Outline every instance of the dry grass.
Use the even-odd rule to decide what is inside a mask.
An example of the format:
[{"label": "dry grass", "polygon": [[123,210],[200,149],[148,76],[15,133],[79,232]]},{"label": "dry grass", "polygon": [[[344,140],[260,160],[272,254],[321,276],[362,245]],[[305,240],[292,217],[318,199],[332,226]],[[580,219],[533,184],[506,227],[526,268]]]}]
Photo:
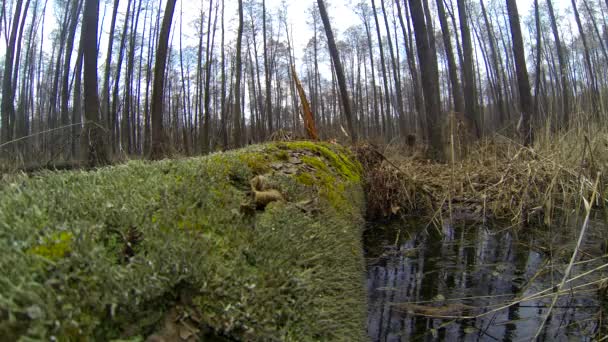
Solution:
[{"label": "dry grass", "polygon": [[460,220],[510,220],[515,226],[527,223],[538,223],[551,224],[557,217],[580,217],[583,209],[583,198],[589,198],[593,188],[593,182],[600,173],[597,199],[593,204],[595,208],[604,207],[606,199],[606,170],[608,166],[608,127],[589,124],[582,120],[567,131],[557,133],[545,128],[537,134],[535,145],[528,147],[523,146],[514,140],[498,134],[487,137],[470,147],[468,155],[462,159],[446,164],[431,162],[420,157],[420,153],[411,153],[390,145],[382,152],[388,159],[375,164],[368,177],[370,213],[372,218],[423,213],[433,220],[447,219]]}]

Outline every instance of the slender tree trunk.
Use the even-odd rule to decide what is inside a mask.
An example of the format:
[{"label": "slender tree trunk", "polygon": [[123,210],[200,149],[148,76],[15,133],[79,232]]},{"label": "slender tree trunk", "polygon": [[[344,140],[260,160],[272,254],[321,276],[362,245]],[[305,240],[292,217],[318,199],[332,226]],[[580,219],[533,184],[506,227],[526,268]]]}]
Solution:
[{"label": "slender tree trunk", "polygon": [[387,141],[391,139],[391,135],[388,128],[388,118],[390,115],[390,96],[386,66],[384,53],[384,49],[381,35],[380,30],[380,26],[379,21],[377,17],[377,10],[375,4],[375,0],[372,0],[372,9],[376,26],[376,30],[380,52],[381,68],[384,88],[385,98],[386,103],[385,106],[386,108],[382,115],[383,119],[383,133]]},{"label": "slender tree trunk", "polygon": [[458,78],[458,67],[453,52],[451,36],[443,2],[443,0],[436,0],[440,24],[442,32],[444,47],[448,64],[448,70],[450,81],[452,88],[452,93],[454,109],[457,112],[463,113],[464,111],[463,97],[462,92]]},{"label": "slender tree trunk", "polygon": [[223,144],[223,149],[229,148],[228,147],[227,118],[226,103],[226,71],[225,48],[224,44],[225,40],[225,24],[224,20],[225,0],[221,0],[222,5],[221,22],[221,95],[221,137]]},{"label": "slender tree trunk", "polygon": [[17,0],[15,7],[15,13],[13,17],[13,21],[10,36],[8,43],[5,57],[4,74],[2,86],[1,121],[1,126],[0,143],[6,143],[12,139],[12,129],[13,123],[10,122],[10,118],[15,116],[14,97],[14,91],[11,77],[13,69],[15,46],[17,38],[18,27],[22,6],[22,0]]},{"label": "slender tree trunk", "polygon": [[405,114],[403,106],[403,97],[398,64],[396,60],[391,37],[390,29],[388,21],[388,15],[383,0],[381,0],[381,4],[382,10],[384,14],[384,21],[387,34],[387,41],[389,49],[393,71],[393,77],[395,85],[395,89],[396,99],[395,99],[399,121],[400,133],[402,137],[406,137],[406,130]]},{"label": "slender tree trunk", "polygon": [[[61,125],[64,126],[68,125],[70,121],[68,104],[70,92],[69,85],[69,78],[71,67],[71,58],[73,49],[79,14],[81,9],[82,1],[78,0],[73,0],[72,9],[70,16],[71,18],[70,26],[68,32],[68,36],[66,44],[66,51],[64,61],[62,81],[61,108]],[[70,151],[66,151],[66,156]]]},{"label": "slender tree trunk", "polygon": [[535,83],[534,106],[534,110],[537,114],[539,118],[541,112],[539,99],[540,95],[540,90],[542,75],[542,41],[541,28],[540,15],[539,0],[534,0],[534,10],[536,33],[536,50],[535,73]]},{"label": "slender tree trunk", "polygon": [[[204,99],[205,113],[205,119],[203,127],[203,153],[208,153],[210,150],[210,127],[211,123],[210,102],[211,97],[210,90],[211,68],[213,53],[213,45],[211,39],[211,23],[212,7],[213,1],[210,0],[209,5],[209,13],[207,31],[206,55],[205,74],[205,95]],[[215,32],[217,16],[217,11],[216,14],[213,27],[213,37],[215,37]]]},{"label": "slender tree trunk", "polygon": [[[83,55],[84,40],[81,36],[76,62],[76,66],[74,76],[75,79],[74,84],[73,100],[72,121],[71,136],[72,136],[71,153],[72,158],[77,158],[79,150],[78,151],[79,144],[77,144],[78,134],[83,128],[79,125],[82,121],[82,87],[81,85],[82,81]],[[102,118],[100,116],[100,122],[104,122]]]},{"label": "slender tree trunk", "polygon": [[532,105],[530,87],[525,58],[525,53],[516,0],[507,0],[507,7],[511,31],[518,84],[521,112],[521,125],[520,129],[523,139],[524,144],[527,146],[531,145],[533,139],[531,123]]},{"label": "slender tree trunk", "polygon": [[352,142],[355,143],[357,140],[357,133],[354,128],[353,116],[351,110],[351,106],[346,84],[344,73],[338,50],[334,38],[328,14],[323,0],[317,0],[321,17],[323,22],[328,42],[330,53],[334,66],[340,91],[345,116],[347,120],[348,127]]},{"label": "slender tree trunk", "polygon": [[494,70],[495,78],[494,82],[496,87],[495,94],[495,103],[498,107],[499,115],[499,124],[502,125],[505,120],[507,115],[504,107],[503,92],[501,81],[500,72],[498,52],[495,41],[495,34],[484,4],[483,0],[480,0],[480,4],[485,24],[488,34],[488,41],[490,48],[490,56],[492,64],[492,69]]},{"label": "slender tree trunk", "polygon": [[407,15],[408,8],[407,3],[404,9],[406,12],[407,26],[404,22],[400,4],[400,0],[395,0],[398,11],[398,16],[404,39],[409,70],[414,84],[412,88],[414,99],[414,103],[418,118],[420,118],[425,111],[423,93],[420,89],[421,87],[421,82],[416,63],[416,60],[414,52],[412,35],[409,15]]},{"label": "slender tree trunk", "polygon": [[464,74],[465,116],[475,123],[475,133],[478,138],[481,136],[481,131],[479,125],[480,118],[479,114],[479,110],[474,69],[473,47],[468,22],[468,16],[466,6],[464,0],[457,0],[463,48],[464,60],[463,68]]},{"label": "slender tree trunk", "polygon": [[592,105],[590,110],[594,116],[594,117],[599,118],[599,114],[601,111],[601,104],[599,100],[599,93],[596,79],[591,59],[589,46],[587,40],[581,20],[577,5],[575,0],[571,0],[575,18],[579,32],[579,36],[583,44],[585,65],[587,70],[590,85]]},{"label": "slender tree trunk", "polygon": [[559,67],[560,81],[562,90],[561,93],[563,116],[563,123],[566,128],[569,126],[570,118],[570,91],[567,73],[568,67],[566,59],[566,52],[564,47],[561,42],[554,11],[552,3],[552,0],[546,0],[547,2],[553,35],[557,49]]},{"label": "slender tree trunk", "polygon": [[373,131],[376,137],[381,136],[381,129],[379,117],[378,104],[378,94],[376,82],[375,68],[374,55],[374,51],[372,43],[372,39],[369,20],[367,13],[362,13],[362,19],[365,27],[368,46],[370,63],[371,67],[373,101],[373,113],[374,129]]},{"label": "slender tree trunk", "polygon": [[154,80],[152,96],[151,121],[152,127],[152,145],[150,155],[150,159],[160,159],[166,154],[165,138],[163,132],[163,107],[164,93],[165,71],[167,61],[168,41],[176,0],[167,0],[158,42],[156,56],[154,72]]},{"label": "slender tree trunk", "polygon": [[139,0],[137,7],[133,7],[135,19],[131,21],[130,36],[129,41],[127,61],[125,77],[124,92],[124,100],[125,98],[122,114],[122,142],[126,147],[127,154],[132,154],[134,151],[134,139],[135,139],[133,130],[134,126],[134,116],[132,83],[133,83],[134,63],[136,44],[137,29],[141,10],[142,0]]},{"label": "slender tree trunk", "polygon": [[264,0],[262,1],[263,9],[263,37],[264,45],[263,43],[264,55],[265,81],[266,90],[265,103],[265,114],[268,122],[268,126],[269,134],[272,134],[274,129],[273,126],[272,105],[271,92],[271,72],[268,57],[267,36],[267,32],[266,15],[267,17],[266,1]]},{"label": "slender tree trunk", "polygon": [[97,66],[98,54],[97,41],[99,0],[85,0],[84,12],[82,28],[84,61],[84,90],[85,124],[82,135],[83,149],[83,159],[91,168],[109,163],[106,147],[104,142],[108,140],[100,119],[100,105],[98,96],[97,79]]},{"label": "slender tree trunk", "polygon": [[157,41],[160,19],[160,8],[162,5],[162,0],[159,0],[159,10],[156,18],[155,25],[152,25],[152,21],[153,15],[150,16],[150,32],[148,41],[147,54],[146,86],[145,95],[144,124],[144,155],[149,155],[152,147],[151,117],[150,92],[150,85],[152,77],[152,68],[151,66],[153,46],[153,42]]},{"label": "slender tree trunk", "polygon": [[[103,87],[101,96],[102,100],[102,113],[103,111],[102,119],[106,121],[109,128],[112,129],[113,125],[110,115],[110,77],[111,67],[112,53],[116,21],[119,3],[119,0],[114,0],[112,16],[110,25],[110,29],[108,39],[108,45],[104,69],[103,83]],[[113,139],[113,133],[110,138]]]},{"label": "slender tree trunk", "polygon": [[436,52],[432,50],[428,40],[428,35],[423,8],[420,0],[409,0],[410,9],[413,22],[419,61],[422,75],[422,84],[426,109],[427,131],[427,135],[429,139],[429,144],[428,155],[431,159],[440,160],[444,160],[442,137],[439,130],[440,106],[440,94],[438,80],[438,69]]},{"label": "slender tree trunk", "polygon": [[242,56],[241,56],[243,28],[243,5],[242,0],[238,0],[239,21],[238,28],[236,48],[236,56],[235,69],[236,67],[235,75],[234,94],[235,99],[234,110],[233,142],[236,147],[241,147],[241,90]]}]

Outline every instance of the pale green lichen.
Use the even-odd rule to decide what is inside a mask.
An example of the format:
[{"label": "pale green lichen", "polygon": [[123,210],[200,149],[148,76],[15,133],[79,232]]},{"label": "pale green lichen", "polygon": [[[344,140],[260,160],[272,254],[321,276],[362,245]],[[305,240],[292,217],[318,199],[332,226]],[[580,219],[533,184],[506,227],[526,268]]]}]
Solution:
[{"label": "pale green lichen", "polygon": [[[91,172],[60,172],[18,177],[0,188],[0,291],[4,305],[0,309],[0,335],[10,340],[26,339],[43,340],[102,340],[143,338],[157,330],[166,311],[180,303],[191,303],[188,309],[201,325],[236,340],[356,341],[365,339],[365,299],[362,279],[364,267],[360,242],[363,198],[357,164],[344,148],[327,144],[296,143],[258,145],[232,152],[176,161],[148,162],[136,161]],[[269,204],[264,211],[245,213],[240,208],[250,200],[250,179],[264,173],[269,185],[283,194],[286,200]],[[292,155],[301,152],[315,159],[310,163],[303,161],[295,175],[287,175],[270,167],[275,162],[287,163]],[[320,205],[316,211],[305,211],[298,203],[317,196],[332,205]]]},{"label": "pale green lichen", "polygon": [[40,244],[33,247],[28,250],[30,253],[44,257],[49,259],[55,261],[64,257],[70,252],[70,248],[72,239],[72,234],[64,231],[65,232],[58,232],[53,234],[49,237],[43,239],[43,243]]}]

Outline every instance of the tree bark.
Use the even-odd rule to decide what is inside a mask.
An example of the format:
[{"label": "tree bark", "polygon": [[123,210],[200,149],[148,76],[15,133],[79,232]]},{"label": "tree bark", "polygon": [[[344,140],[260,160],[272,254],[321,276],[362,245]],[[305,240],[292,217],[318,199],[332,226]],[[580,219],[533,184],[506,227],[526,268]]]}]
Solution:
[{"label": "tree bark", "polygon": [[599,93],[596,79],[591,59],[589,46],[587,40],[581,20],[577,5],[575,0],[571,0],[571,2],[573,9],[576,23],[579,31],[579,35],[582,42],[584,51],[583,52],[584,58],[589,80],[589,85],[591,96],[592,105],[590,111],[595,118],[599,118],[599,114],[601,110],[601,104],[599,100]]},{"label": "tree bark", "polygon": [[113,9],[110,27],[108,45],[104,69],[103,87],[101,96],[103,101],[102,106],[102,120],[106,121],[108,127],[112,130],[113,125],[112,121],[110,117],[110,85],[109,86],[110,79],[111,65],[113,44],[114,38],[115,27],[119,3],[119,0],[114,0]]},{"label": "tree bark", "polygon": [[519,93],[520,97],[521,121],[520,129],[523,139],[524,146],[528,146],[532,144],[533,139],[531,123],[532,103],[530,87],[525,58],[525,53],[516,0],[507,0],[507,8],[513,44],[513,51],[515,58],[515,64],[517,76]]},{"label": "tree bark", "polygon": [[321,17],[323,22],[328,42],[331,57],[334,64],[334,67],[338,81],[344,112],[346,118],[351,139],[354,144],[357,140],[357,133],[354,128],[353,117],[352,115],[350,101],[348,93],[343,69],[339,54],[335,41],[328,14],[323,0],[317,0]]},{"label": "tree bark", "polygon": [[210,102],[211,98],[210,89],[211,71],[211,67],[213,56],[213,42],[215,35],[217,16],[217,10],[212,30],[211,28],[212,0],[209,1],[209,14],[207,30],[206,56],[205,73],[205,95],[204,99],[205,115],[205,119],[203,127],[203,153],[208,153],[210,150],[210,138],[211,116]]},{"label": "tree bark", "polygon": [[226,70],[225,48],[224,44],[225,40],[225,25],[224,16],[225,4],[225,0],[221,0],[222,5],[221,20],[221,90],[220,94],[221,98],[220,105],[221,119],[220,117],[221,133],[221,138],[223,145],[223,149],[229,148],[228,147],[227,116],[226,105]]},{"label": "tree bark", "polygon": [[559,68],[561,88],[562,88],[561,94],[563,115],[563,124],[566,129],[569,125],[570,119],[570,104],[569,100],[570,96],[570,90],[567,73],[568,73],[568,67],[566,59],[566,52],[564,47],[561,42],[554,11],[552,3],[552,0],[547,0],[549,15],[554,38],[557,49]]},{"label": "tree bark", "polygon": [[12,139],[12,129],[13,123],[10,122],[10,118],[15,116],[14,97],[14,91],[11,77],[13,69],[15,47],[17,35],[19,20],[21,14],[22,4],[22,0],[17,0],[15,7],[15,13],[13,17],[13,21],[9,40],[7,46],[4,69],[4,74],[2,86],[2,93],[1,114],[2,116],[1,121],[2,127],[0,137],[0,143],[6,143]]},{"label": "tree bark", "polygon": [[100,106],[97,85],[98,81],[97,70],[98,50],[97,46],[98,16],[99,0],[85,0],[84,14],[81,34],[83,38],[84,68],[84,91],[85,123],[82,134],[83,150],[83,158],[85,163],[90,167],[94,167],[104,165],[109,163],[108,155],[105,144],[107,138],[100,120]]},{"label": "tree bark", "polygon": [[465,116],[469,118],[475,125],[475,133],[478,139],[481,135],[481,131],[479,125],[479,107],[477,99],[477,92],[474,71],[474,65],[475,61],[473,57],[473,49],[468,21],[467,9],[464,0],[457,0],[462,40],[464,60],[463,68],[464,76]]},{"label": "tree bark", "polygon": [[241,147],[241,93],[242,61],[242,46],[243,24],[243,5],[242,0],[238,0],[239,21],[238,28],[236,48],[235,74],[234,95],[235,100],[234,109],[233,143],[237,147]]},{"label": "tree bark", "polygon": [[427,135],[429,139],[429,148],[427,153],[430,158],[436,160],[444,160],[442,137],[439,130],[440,106],[440,94],[438,80],[438,69],[436,52],[432,50],[428,40],[428,35],[423,8],[420,0],[409,0],[410,10],[411,12],[418,55],[422,75],[422,84],[426,109],[427,129]]},{"label": "tree bark", "polygon": [[387,37],[392,66],[393,68],[393,78],[395,85],[395,89],[396,97],[395,101],[399,118],[399,124],[401,137],[405,138],[407,132],[406,131],[405,112],[403,106],[403,99],[401,83],[399,76],[399,67],[395,55],[392,42],[388,20],[388,15],[383,0],[381,0],[381,5],[384,16],[385,27],[387,32]]},{"label": "tree bark", "polygon": [[264,45],[263,43],[264,55],[265,81],[266,92],[265,99],[265,112],[268,123],[268,131],[269,135],[272,135],[274,129],[273,126],[272,103],[271,94],[271,73],[270,66],[268,58],[267,35],[267,28],[266,19],[267,15],[266,2],[265,0],[262,1],[263,7],[263,37]]},{"label": "tree bark", "polygon": [[464,112],[463,97],[461,87],[458,78],[458,67],[456,63],[452,47],[451,36],[443,2],[443,0],[436,0],[440,24],[442,31],[442,36],[448,64],[448,70],[452,91],[454,110],[461,113]]},{"label": "tree bark", "polygon": [[384,89],[385,97],[385,105],[386,109],[382,111],[383,131],[386,140],[389,141],[391,138],[390,130],[388,128],[388,124],[390,113],[390,95],[386,65],[382,40],[379,21],[377,17],[377,10],[375,4],[375,0],[372,0],[372,9],[376,26],[376,30],[380,52],[381,66]]},{"label": "tree bark", "polygon": [[176,0],[167,0],[158,42],[155,62],[151,112],[152,136],[152,143],[150,155],[150,159],[157,160],[163,158],[166,152],[165,139],[163,132],[163,107],[164,91],[165,71],[167,60],[168,42]]}]

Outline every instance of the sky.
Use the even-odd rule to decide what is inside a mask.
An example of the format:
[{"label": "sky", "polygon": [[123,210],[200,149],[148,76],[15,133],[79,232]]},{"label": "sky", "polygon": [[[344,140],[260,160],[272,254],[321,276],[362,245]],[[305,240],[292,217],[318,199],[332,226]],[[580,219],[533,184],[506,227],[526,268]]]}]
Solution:
[{"label": "sky", "polygon": [[[287,3],[288,13],[288,21],[292,31],[296,62],[300,61],[307,43],[313,34],[309,26],[308,9],[312,6],[316,6],[316,0],[266,0],[269,13],[276,12],[283,2]],[[172,29],[175,35],[180,34],[179,25],[180,16],[183,10],[184,46],[197,44],[196,31],[193,24],[199,15],[202,0],[177,0]],[[342,32],[351,26],[360,24],[361,20],[354,10],[355,4],[361,0],[326,0],[329,14],[332,19],[332,26],[338,38]],[[237,22],[238,18],[237,11],[238,2],[234,0],[225,0],[226,39],[229,43],[236,35]],[[100,11],[100,26],[103,18],[103,33],[100,45],[100,58],[104,58],[103,52],[107,51],[106,47],[113,0],[101,0]],[[56,25],[56,15],[53,9],[55,0],[48,0],[46,15],[44,34],[50,36],[51,32]],[[517,0],[520,16],[526,15],[532,10],[533,0]],[[570,5],[570,0],[553,0],[555,6],[560,13],[568,9]],[[5,45],[4,39],[0,39],[0,56],[4,55]],[[127,1],[122,0],[120,11],[124,17]],[[48,46],[45,50],[50,51],[52,39],[44,39]],[[165,0],[143,0],[157,3],[161,1],[164,9]],[[215,41],[219,43],[219,31]],[[379,8],[379,0],[375,0],[377,4]],[[524,35],[528,33],[524,29]]]}]

